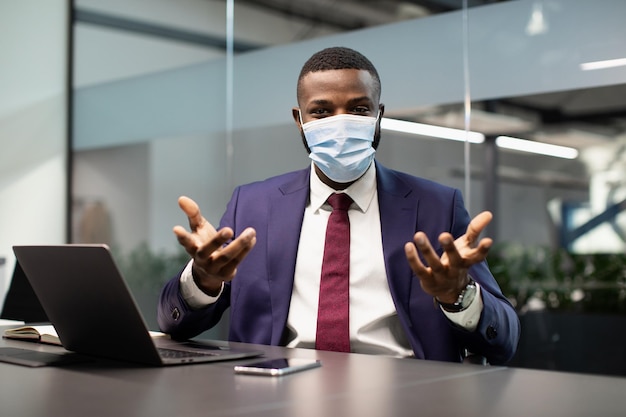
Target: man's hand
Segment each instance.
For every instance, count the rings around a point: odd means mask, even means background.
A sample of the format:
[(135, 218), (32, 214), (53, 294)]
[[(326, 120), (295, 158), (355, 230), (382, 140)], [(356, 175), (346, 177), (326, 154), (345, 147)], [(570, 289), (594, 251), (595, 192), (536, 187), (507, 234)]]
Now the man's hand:
[[(444, 303), (455, 303), (461, 291), (465, 288), (469, 281), (467, 272), (470, 266), (484, 261), (493, 241), (489, 238), (483, 238), (475, 245), (476, 241), (483, 230), (491, 221), (492, 214), (486, 211), (479, 214), (469, 223), (466, 233), (455, 240), (451, 234), (446, 232), (441, 234), (438, 239), (444, 251), (440, 259), (425, 234), (419, 230), (414, 236), (413, 242), (408, 242), (405, 246), (405, 253), (411, 268), (420, 281), (421, 286), (424, 291)], [(418, 255), (418, 249), (428, 266), (424, 265)]]
[(181, 226), (175, 226), (173, 230), (179, 242), (193, 259), (193, 274), (194, 280), (200, 289), (213, 297), (219, 293), (222, 283), (232, 280), (235, 276), (237, 267), (254, 246), (256, 242), (256, 233), (254, 229), (250, 228), (245, 229), (240, 235), (225, 246), (223, 245), (233, 238), (234, 232), (229, 228), (224, 228), (217, 230), (202, 216), (198, 204), (190, 198), (183, 196), (178, 199), (178, 204), (188, 217), (190, 232)]

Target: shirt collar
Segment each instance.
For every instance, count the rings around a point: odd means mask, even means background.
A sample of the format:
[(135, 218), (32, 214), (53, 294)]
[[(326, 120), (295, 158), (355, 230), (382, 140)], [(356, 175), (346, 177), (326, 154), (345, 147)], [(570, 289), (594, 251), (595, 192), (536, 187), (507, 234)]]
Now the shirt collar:
[[(361, 178), (342, 191), (350, 196), (360, 211), (365, 212), (367, 211), (376, 192), (376, 176), (375, 161), (373, 161)], [(310, 188), (310, 202), (312, 210), (317, 211), (325, 205), (329, 207), (326, 202), (327, 198), (336, 191), (321, 181), (315, 171), (314, 162), (311, 163)]]

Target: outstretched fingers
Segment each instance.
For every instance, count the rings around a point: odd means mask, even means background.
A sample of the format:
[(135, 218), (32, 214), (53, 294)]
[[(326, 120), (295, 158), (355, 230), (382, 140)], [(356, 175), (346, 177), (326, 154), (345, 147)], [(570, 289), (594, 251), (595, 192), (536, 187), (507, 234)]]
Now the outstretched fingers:
[(470, 245), (474, 244), (482, 232), (491, 221), (493, 217), (492, 213), (488, 211), (483, 211), (474, 217), (470, 222), (467, 228), (465, 236), (467, 241)]
[(193, 200), (185, 196), (181, 196), (178, 200), (179, 207), (181, 208), (188, 218), (190, 228), (192, 232), (196, 230), (202, 226), (207, 223), (202, 215), (199, 207), (197, 203)]
[[(413, 242), (407, 242), (405, 245), (405, 253), (409, 264), (415, 275), (421, 278), (426, 278), (432, 275), (433, 267), (437, 267), (439, 260), (437, 255), (423, 232), (416, 232)], [(429, 266), (425, 265), (420, 258), (419, 253), (421, 253)]]
[(226, 279), (232, 278), (235, 274), (238, 266), (256, 244), (256, 234), (255, 230), (251, 228), (247, 228), (235, 239), (227, 245), (220, 248), (210, 253), (207, 259), (207, 264), (206, 268), (209, 273), (219, 275)]
[(466, 233), (463, 238), (465, 243), (458, 245), (458, 249), (461, 253), (464, 263), (468, 266), (482, 261), (486, 258), (487, 254), (493, 243), (492, 238), (485, 238), (478, 240), (479, 236), (491, 221), (493, 217), (491, 212), (485, 211), (480, 213), (471, 220), (467, 228)]
[(182, 226), (174, 226), (173, 231), (179, 242), (191, 256), (196, 256), (199, 251), (204, 251), (208, 254), (215, 250), (232, 237), (232, 231), (228, 230), (222, 230), (218, 232), (202, 215), (198, 205), (195, 201), (182, 195), (178, 200), (179, 206), (187, 216), (190, 229), (190, 231), (185, 230)]

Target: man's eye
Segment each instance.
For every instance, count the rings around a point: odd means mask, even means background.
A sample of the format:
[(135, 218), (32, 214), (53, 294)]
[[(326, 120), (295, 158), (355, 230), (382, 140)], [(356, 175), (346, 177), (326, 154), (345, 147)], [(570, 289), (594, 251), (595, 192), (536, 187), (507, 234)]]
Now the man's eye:
[(328, 109), (324, 109), (320, 108), (321, 109), (315, 109), (309, 112), (310, 116), (316, 119), (319, 119), (327, 117), (331, 115), (331, 113)]
[(353, 113), (358, 114), (368, 114), (370, 111), (369, 107), (359, 106), (353, 109)]

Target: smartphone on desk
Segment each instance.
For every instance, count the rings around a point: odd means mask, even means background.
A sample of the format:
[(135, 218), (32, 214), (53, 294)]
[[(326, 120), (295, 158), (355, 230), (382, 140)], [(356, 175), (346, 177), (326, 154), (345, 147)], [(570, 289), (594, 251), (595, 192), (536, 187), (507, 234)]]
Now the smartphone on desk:
[(237, 365), (234, 367), (235, 373), (242, 374), (273, 376), (280, 376), (308, 369), (316, 368), (321, 366), (321, 362), (317, 360), (294, 358), (280, 358), (276, 359), (266, 360), (245, 365)]

